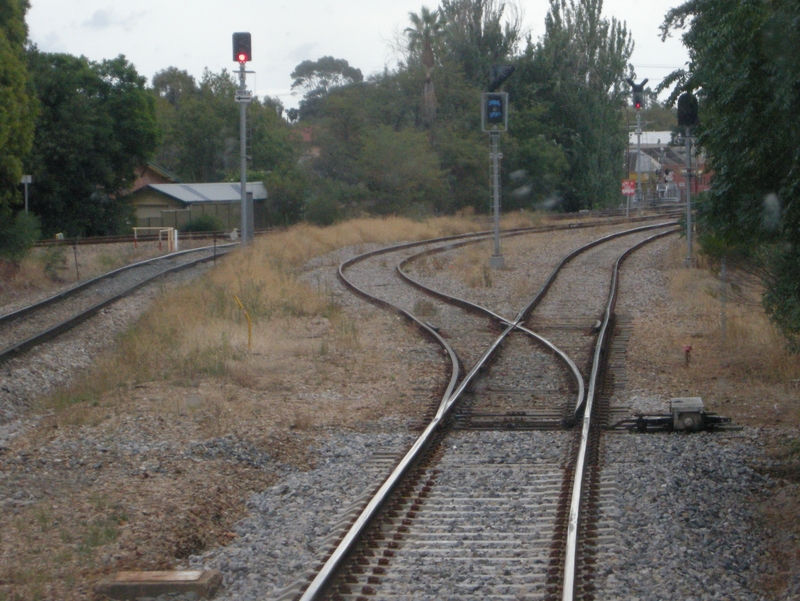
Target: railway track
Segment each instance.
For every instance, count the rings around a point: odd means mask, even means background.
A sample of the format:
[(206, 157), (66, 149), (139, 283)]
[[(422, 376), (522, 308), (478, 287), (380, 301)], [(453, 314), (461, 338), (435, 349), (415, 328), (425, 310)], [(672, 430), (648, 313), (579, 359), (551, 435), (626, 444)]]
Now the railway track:
[[(671, 233), (670, 223), (600, 239), (566, 256), (549, 277), (538, 276), (539, 292), (514, 317), (504, 316), (470, 301), (454, 298), (425, 284), (424, 262), (434, 254), (453, 252), (454, 242), (401, 247), (360, 256), (341, 265), (340, 277), (356, 292), (397, 311), (442, 345), (452, 365), (450, 379), (422, 434), (374, 496), (353, 511), (349, 529), (343, 528), (322, 564), (308, 571), (308, 580), (288, 587), (277, 599), (426, 599), (433, 598), (554, 599), (591, 598), (592, 556), (584, 550), (596, 547), (598, 491), (603, 487), (592, 466), (598, 455), (590, 419), (612, 324), (613, 300), (610, 294), (618, 265), (625, 253), (657, 235)], [(383, 278), (365, 278), (358, 266), (375, 260), (385, 267)], [(554, 343), (532, 330), (546, 328)], [(583, 427), (564, 432), (563, 423), (579, 424)], [(583, 282), (580, 290), (573, 289), (576, 278)], [(580, 518), (581, 502), (588, 518)], [(590, 307), (578, 299), (592, 298)]]
[(179, 252), (126, 266), (80, 284), (42, 301), (0, 316), (0, 364), (20, 355), (38, 345), (53, 339), (83, 322), (104, 308), (159, 278), (214, 260), (217, 255), (226, 252), (232, 245), (221, 247), (208, 247)]

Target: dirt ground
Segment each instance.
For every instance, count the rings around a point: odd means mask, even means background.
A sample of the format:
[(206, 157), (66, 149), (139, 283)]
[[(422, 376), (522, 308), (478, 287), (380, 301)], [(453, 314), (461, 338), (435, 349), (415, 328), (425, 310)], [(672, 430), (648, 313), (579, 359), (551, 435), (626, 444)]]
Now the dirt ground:
[[(414, 421), (438, 398), (440, 376), (430, 371), (431, 349), (412, 329), (397, 326), (398, 317), (367, 307), (352, 337), (342, 337), (331, 322), (321, 317), (296, 318), (282, 327), (298, 332), (312, 353), (256, 353), (240, 363), (232, 377), (122, 385), (102, 398), (63, 414), (48, 413), (32, 418), (25, 433), (0, 451), (0, 601), (97, 599), (92, 587), (104, 575), (121, 569), (162, 569), (177, 566), (184, 557), (233, 540), (232, 526), (244, 513), (247, 493), (264, 489), (279, 478), (287, 466), (307, 470), (313, 463), (315, 439), (333, 429), (375, 429), (378, 418), (391, 415)], [(764, 468), (782, 481), (775, 497), (761, 509), (765, 527), (775, 535), (774, 561), (786, 568), (778, 578), (764, 584), (766, 598), (777, 598), (800, 560), (798, 513), (800, 509), (800, 466), (795, 453), (800, 422), (797, 382), (762, 377), (767, 359), (732, 351), (710, 332), (717, 317), (715, 305), (698, 305), (686, 291), (691, 286), (674, 261), (664, 260), (670, 287), (664, 302), (653, 308), (661, 329), (640, 321), (634, 324), (628, 370), (631, 386), (646, 387), (654, 394), (697, 396), (713, 400), (711, 409), (743, 425), (762, 429), (774, 462)], [(400, 364), (406, 368), (399, 377), (385, 366)], [(681, 349), (686, 343), (692, 346), (689, 365)]]

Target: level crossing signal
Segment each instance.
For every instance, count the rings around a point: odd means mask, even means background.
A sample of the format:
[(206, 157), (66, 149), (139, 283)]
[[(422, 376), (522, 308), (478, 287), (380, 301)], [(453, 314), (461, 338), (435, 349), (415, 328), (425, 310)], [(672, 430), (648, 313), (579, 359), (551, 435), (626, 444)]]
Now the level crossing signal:
[(233, 34), (233, 60), (240, 63), (245, 63), (252, 60), (251, 43), (251, 34), (248, 32), (238, 32)]

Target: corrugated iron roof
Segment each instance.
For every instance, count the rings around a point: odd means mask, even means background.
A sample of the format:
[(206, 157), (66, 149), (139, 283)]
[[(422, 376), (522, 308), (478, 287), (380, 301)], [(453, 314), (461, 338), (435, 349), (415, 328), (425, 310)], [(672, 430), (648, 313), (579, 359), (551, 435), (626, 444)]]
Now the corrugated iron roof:
[[(145, 187), (155, 190), (186, 204), (205, 202), (237, 202), (241, 200), (241, 185), (237, 183), (197, 183), (193, 184), (151, 184)], [(264, 200), (268, 197), (266, 188), (263, 182), (247, 182), (247, 192), (253, 194), (253, 200)]]

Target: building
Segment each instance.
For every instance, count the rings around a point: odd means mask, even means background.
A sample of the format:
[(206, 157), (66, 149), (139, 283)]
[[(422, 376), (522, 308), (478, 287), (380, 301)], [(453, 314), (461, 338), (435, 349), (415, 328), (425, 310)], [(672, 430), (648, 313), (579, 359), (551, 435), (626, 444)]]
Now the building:
[[(641, 155), (639, 154), (637, 135), (631, 131), (626, 162), (629, 179), (636, 180), (638, 173), (641, 173), (643, 194), (646, 201), (654, 202), (663, 201), (684, 201), (686, 185), (686, 148), (681, 139), (674, 138), (679, 135), (669, 131), (656, 131), (641, 133)], [(692, 158), (694, 173), (691, 192), (695, 195), (710, 188), (711, 174), (706, 170), (705, 156), (702, 152), (698, 154), (693, 152)]]
[[(240, 207), (241, 201), (241, 185), (237, 183), (202, 183), (198, 184), (164, 183), (154, 183), (145, 185), (127, 196), (136, 212), (136, 227), (174, 227), (179, 229), (189, 221), (206, 215), (210, 215), (220, 220), (224, 229), (229, 230), (240, 227), (241, 219)], [(266, 228), (266, 207), (267, 191), (263, 182), (249, 182), (247, 186), (247, 193), (253, 200), (255, 230)]]

